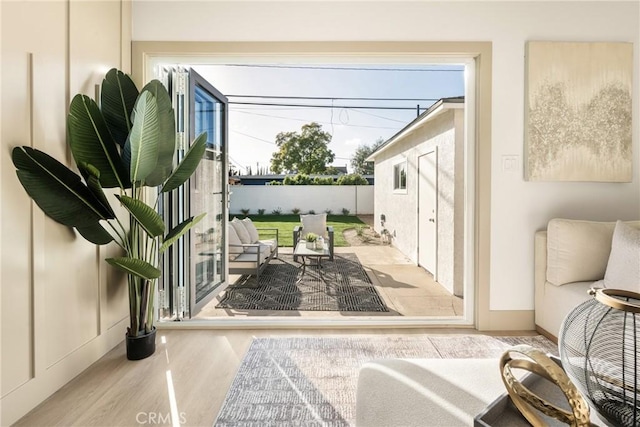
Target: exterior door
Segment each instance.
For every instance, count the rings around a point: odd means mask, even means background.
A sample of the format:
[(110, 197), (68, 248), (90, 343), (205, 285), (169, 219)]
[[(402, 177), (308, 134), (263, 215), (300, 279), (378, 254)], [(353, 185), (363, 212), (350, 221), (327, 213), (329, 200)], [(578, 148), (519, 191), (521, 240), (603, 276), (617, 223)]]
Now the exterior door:
[(418, 173), (419, 177), (418, 184), (418, 264), (433, 274), (435, 280), (437, 280), (437, 183), (437, 149), (419, 157), (418, 160)]
[(189, 198), (190, 216), (206, 213), (197, 230), (192, 235), (190, 250), (191, 287), (190, 298), (190, 315), (194, 315), (226, 287), (225, 273), (227, 257), (225, 235), (227, 211), (226, 191), (228, 183), (227, 150), (227, 98), (191, 68), (189, 72), (190, 141), (194, 139), (203, 132), (207, 132), (207, 147), (203, 158), (191, 181)]
[(178, 161), (185, 155), (190, 143), (203, 132), (207, 132), (207, 148), (195, 173), (187, 183), (162, 199), (160, 209), (168, 223), (173, 226), (190, 217), (205, 213), (205, 217), (165, 254), (163, 270), (163, 280), (160, 287), (159, 296), (162, 317), (176, 319), (195, 316), (200, 309), (226, 288), (226, 244), (227, 190), (227, 98), (193, 70), (173, 67), (163, 67), (158, 76), (170, 90), (176, 114), (177, 138), (177, 155)]

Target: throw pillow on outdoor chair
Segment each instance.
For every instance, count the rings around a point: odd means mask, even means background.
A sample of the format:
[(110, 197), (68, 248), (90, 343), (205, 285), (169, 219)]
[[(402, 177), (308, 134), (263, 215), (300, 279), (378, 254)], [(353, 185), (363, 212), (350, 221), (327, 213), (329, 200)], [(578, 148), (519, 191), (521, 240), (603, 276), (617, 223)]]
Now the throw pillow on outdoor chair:
[(315, 214), (299, 215), (302, 223), (303, 234), (302, 238), (309, 233), (313, 233), (319, 236), (328, 237), (327, 228), (327, 213), (321, 214)]
[[(329, 260), (333, 260), (334, 251), (333, 228), (327, 226), (327, 213), (321, 214), (312, 214), (300, 215), (300, 219), (302, 223), (302, 226), (295, 226), (293, 233), (293, 243), (294, 249), (300, 239), (304, 239), (304, 236), (309, 233), (313, 233), (326, 239), (328, 248), (330, 255)], [(296, 262), (298, 257), (294, 256), (294, 260)]]

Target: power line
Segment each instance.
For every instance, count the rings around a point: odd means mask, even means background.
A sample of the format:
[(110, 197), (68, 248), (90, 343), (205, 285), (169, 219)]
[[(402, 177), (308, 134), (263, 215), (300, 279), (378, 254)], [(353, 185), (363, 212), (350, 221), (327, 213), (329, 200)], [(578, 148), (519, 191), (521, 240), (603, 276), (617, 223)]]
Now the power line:
[(364, 67), (347, 67), (325, 66), (301, 66), (279, 65), (255, 64), (221, 64), (222, 66), (233, 67), (256, 68), (296, 69), (323, 70), (363, 71), (378, 71), (409, 72), (464, 72), (464, 69), (460, 69), (432, 68), (428, 69), (416, 68), (378, 68), (374, 67), (370, 68)]
[[(286, 107), (282, 108), (267, 107), (255, 106), (254, 107), (250, 106), (245, 107), (239, 106), (234, 106), (234, 111), (299, 111), (299, 108), (292, 107), (290, 108)], [(314, 108), (319, 110), (324, 109), (321, 107), (317, 108)], [(310, 110), (315, 109), (313, 108), (308, 108), (307, 111)]]
[[(233, 132), (250, 138), (263, 142), (273, 145), (277, 145), (274, 142), (270, 141), (257, 137), (235, 130), (230, 130)], [(350, 160), (349, 158), (339, 157), (333, 157), (336, 159), (346, 160)]]
[(229, 158), (235, 165), (236, 166), (240, 168), (245, 169), (246, 172), (246, 167), (242, 166), (239, 162), (229, 155), (228, 156)]
[(358, 109), (354, 108), (353, 110), (361, 114), (364, 114), (378, 118), (396, 122), (406, 124), (407, 122), (405, 121), (394, 119), (382, 116), (367, 112), (363, 111), (358, 111)]
[(260, 138), (247, 134), (232, 129), (231, 131), (238, 134), (263, 142), (268, 143), (272, 145), (276, 145), (275, 142), (270, 141)]
[(265, 95), (224, 95), (228, 97), (241, 98), (251, 98), (274, 99), (284, 99), (307, 100), (353, 100), (376, 101), (429, 101), (434, 102), (439, 100), (441, 98), (388, 98), (366, 97), (342, 97), (298, 96), (287, 96)]
[(250, 105), (273, 106), (298, 107), (305, 108), (346, 108), (369, 109), (392, 110), (416, 110), (416, 107), (399, 107), (383, 106), (379, 107), (369, 106), (354, 106), (332, 105), (322, 105), (300, 104), (285, 104), (287, 103), (280, 104), (270, 103), (248, 102), (242, 102), (230, 101), (229, 104), (232, 105)]
[[(267, 107), (262, 109), (260, 106), (254, 107), (246, 107), (236, 106), (232, 111), (245, 113), (250, 114), (260, 115), (269, 117), (286, 118), (282, 116), (274, 116), (266, 114), (252, 113), (248, 113), (251, 111), (297, 111), (300, 109), (295, 107), (287, 108), (280, 108), (276, 109)], [(361, 114), (364, 114), (378, 118), (400, 123), (406, 124), (408, 122), (405, 120), (399, 120), (375, 114), (363, 111), (358, 111), (358, 108), (348, 107), (350, 109)], [(321, 106), (315, 109), (323, 109)]]
[[(276, 118), (287, 120), (297, 121), (304, 122), (308, 123), (310, 121), (306, 119), (293, 118), (281, 116), (265, 114), (243, 111), (235, 110), (235, 112), (245, 114), (265, 117)], [(377, 129), (381, 129), (398, 130), (398, 127), (393, 127), (373, 126), (365, 125), (345, 124), (341, 125), (347, 126), (356, 127)], [(320, 121), (314, 120), (315, 122), (323, 124), (334, 124), (326, 121)], [(398, 122), (406, 124), (406, 122), (398, 121)], [(392, 118), (387, 120), (393, 120)]]

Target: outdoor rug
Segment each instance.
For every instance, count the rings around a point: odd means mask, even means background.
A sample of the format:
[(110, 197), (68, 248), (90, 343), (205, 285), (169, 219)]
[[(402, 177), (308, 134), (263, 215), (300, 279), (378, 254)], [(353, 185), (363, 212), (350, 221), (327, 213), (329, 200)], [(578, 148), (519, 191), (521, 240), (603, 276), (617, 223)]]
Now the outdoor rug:
[(322, 281), (316, 266), (308, 266), (300, 284), (296, 282), (302, 273), (299, 263), (293, 261), (292, 255), (280, 255), (278, 259), (272, 260), (260, 276), (259, 282), (255, 276), (242, 277), (241, 282), (227, 288), (223, 298), (215, 307), (220, 308), (251, 310), (279, 310), (324, 311), (383, 312), (389, 311), (374, 287), (355, 254), (351, 253), (335, 254), (333, 261), (322, 260)]
[(517, 344), (528, 344), (549, 353), (557, 354), (557, 347), (543, 336), (493, 337), (482, 335), (388, 335), (384, 336), (262, 338), (254, 339), (243, 360), (223, 403), (214, 425), (218, 427), (233, 426), (258, 427), (273, 426), (350, 426), (355, 424), (355, 404), (357, 379), (360, 366), (370, 360), (384, 358), (441, 358), (445, 359), (466, 358), (495, 358), (497, 371), (497, 360), (505, 350)]

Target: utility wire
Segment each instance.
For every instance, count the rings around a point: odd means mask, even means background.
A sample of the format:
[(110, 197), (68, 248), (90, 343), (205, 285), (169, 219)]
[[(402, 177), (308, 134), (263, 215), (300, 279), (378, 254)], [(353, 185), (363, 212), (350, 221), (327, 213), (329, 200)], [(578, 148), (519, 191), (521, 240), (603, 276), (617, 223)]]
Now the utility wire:
[(363, 111), (360, 111), (356, 108), (352, 109), (352, 110), (361, 114), (363, 114), (371, 116), (378, 118), (396, 122), (405, 124), (407, 123), (406, 121), (394, 119), (382, 116), (367, 112)]
[(276, 145), (275, 142), (267, 140), (260, 138), (235, 130), (232, 129), (231, 131), (238, 134), (254, 139), (259, 141), (267, 143), (272, 145)]
[[(232, 111), (269, 117), (284, 118), (292, 120), (304, 120), (302, 119), (291, 119), (287, 117), (256, 113), (252, 113), (252, 111), (299, 111), (299, 108), (291, 107), (293, 108), (283, 108), (275, 109), (267, 107), (265, 108), (255, 107), (257, 108), (250, 107), (234, 106)], [(406, 124), (408, 122), (405, 120), (400, 120), (387, 117), (371, 113), (364, 111), (359, 111), (357, 108), (349, 107), (353, 111), (378, 118), (400, 123)], [(394, 129), (396, 128), (384, 127), (374, 127), (377, 128)], [(321, 107), (316, 109), (322, 109)]]
[(302, 66), (280, 65), (256, 64), (220, 64), (221, 66), (232, 67), (255, 68), (265, 68), (288, 69), (298, 69), (321, 70), (332, 70), (355, 71), (377, 71), (422, 72), (464, 72), (464, 69), (430, 68), (432, 69), (414, 68), (381, 68), (373, 67), (369, 68), (365, 67), (348, 67), (326, 66)]
[(332, 105), (322, 105), (300, 104), (289, 104), (285, 103), (281, 104), (271, 103), (249, 102), (245, 102), (229, 101), (229, 105), (250, 105), (273, 106), (298, 107), (305, 108), (346, 108), (369, 109), (392, 110), (411, 110), (415, 111), (417, 107), (399, 107), (383, 106), (379, 107), (369, 106), (354, 106)]
[(245, 170), (246, 172), (246, 167), (242, 166), (239, 162), (229, 155), (229, 159), (233, 162), (233, 164), (239, 168), (241, 168)]
[[(245, 114), (266, 117), (283, 119), (285, 120), (298, 121), (307, 123), (311, 120), (306, 119), (294, 118), (267, 114), (257, 113), (245, 111), (234, 110), (235, 112)], [(398, 130), (399, 127), (372, 126), (366, 125), (358, 125), (346, 123), (341, 125), (347, 126), (364, 128), (381, 129)], [(313, 120), (317, 123), (324, 124), (333, 124), (332, 122)], [(406, 124), (408, 122), (398, 121), (398, 122)], [(393, 120), (392, 118), (388, 120)]]
[[(274, 142), (270, 141), (257, 137), (241, 132), (234, 130), (230, 130), (233, 132), (250, 138), (263, 142), (273, 145), (277, 145)], [(346, 160), (351, 160), (350, 158), (338, 157), (334, 157), (335, 159)]]
[[(289, 108), (288, 107), (280, 108), (271, 107), (251, 106), (244, 107), (242, 106), (233, 106), (234, 110), (232, 111), (298, 111), (301, 109), (293, 107)], [(315, 108), (319, 110), (324, 109), (321, 107), (317, 107), (319, 108)], [(314, 108), (309, 108), (308, 107), (307, 111), (314, 109)]]
[(287, 96), (265, 95), (225, 95), (226, 97), (243, 98), (251, 98), (274, 99), (284, 99), (307, 100), (354, 100), (377, 101), (430, 101), (434, 102), (439, 100), (441, 98), (388, 98), (366, 97), (341, 97), (307, 96)]

